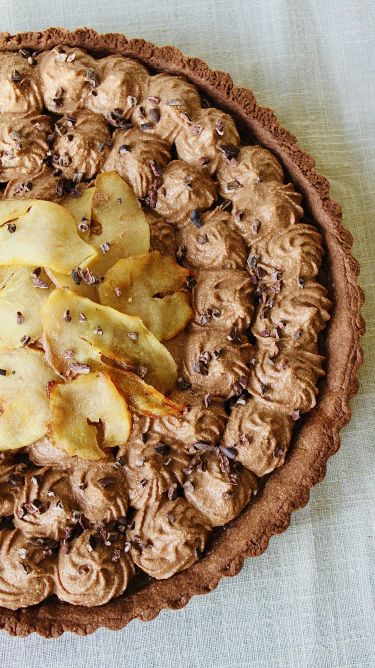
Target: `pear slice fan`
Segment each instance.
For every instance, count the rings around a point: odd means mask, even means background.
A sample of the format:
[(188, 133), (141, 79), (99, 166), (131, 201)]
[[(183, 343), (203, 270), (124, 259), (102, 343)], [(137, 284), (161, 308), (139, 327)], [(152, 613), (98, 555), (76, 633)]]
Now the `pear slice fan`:
[(106, 457), (108, 449), (126, 444), (131, 431), (132, 413), (159, 417), (180, 413), (184, 408), (164, 396), (175, 386), (177, 374), (176, 363), (161, 341), (172, 338), (188, 324), (192, 313), (185, 285), (189, 272), (171, 259), (149, 250), (150, 234), (147, 220), (131, 187), (116, 172), (104, 172), (96, 178), (95, 186), (82, 190), (80, 198), (66, 197), (61, 205), (41, 200), (2, 200), (0, 206), (0, 451), (26, 447), (46, 435), (60, 448), (71, 455), (90, 460)]

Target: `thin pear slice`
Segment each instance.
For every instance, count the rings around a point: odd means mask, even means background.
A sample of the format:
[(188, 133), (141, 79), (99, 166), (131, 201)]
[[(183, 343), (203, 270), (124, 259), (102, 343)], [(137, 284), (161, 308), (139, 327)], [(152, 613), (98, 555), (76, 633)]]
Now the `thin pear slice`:
[(42, 324), (40, 314), (40, 308), (53, 289), (44, 270), (37, 276), (32, 275), (33, 267), (15, 267), (7, 280), (5, 279), (0, 289), (0, 350), (15, 348), (21, 348), (25, 342), (34, 342), (40, 339), (42, 332)]
[[(73, 217), (79, 234), (85, 241), (88, 241), (90, 234), (90, 224), (92, 213), (92, 202), (95, 191), (95, 187), (91, 187), (81, 191), (80, 197), (67, 196), (61, 201), (61, 205), (69, 211)], [(82, 223), (86, 223), (87, 220), (87, 230)]]
[(119, 393), (108, 375), (100, 372), (95, 372), (85, 376), (81, 376), (68, 383), (54, 385), (50, 390), (50, 404), (51, 416), (50, 435), (55, 446), (61, 448), (70, 455), (89, 460), (97, 460), (106, 456), (102, 448), (110, 448), (123, 445), (127, 442), (131, 429), (131, 416), (126, 401)]
[(159, 392), (153, 387), (149, 385), (134, 373), (116, 368), (112, 367), (107, 370), (120, 393), (124, 395), (129, 403), (129, 407), (135, 412), (150, 417), (161, 417), (183, 413), (184, 405), (176, 403)]
[(172, 258), (164, 256), (156, 251), (147, 254), (120, 260), (113, 267), (107, 271), (104, 281), (99, 288), (99, 297), (102, 304), (110, 306), (130, 315), (138, 315), (149, 330), (160, 340), (167, 340), (172, 338), (187, 325), (192, 315), (188, 293), (181, 290), (184, 285), (189, 274), (188, 270), (177, 264)]
[(27, 266), (31, 265), (46, 267), (63, 274), (69, 274), (73, 268), (79, 266), (84, 268), (97, 257), (97, 252), (94, 247), (84, 242), (79, 236), (72, 215), (60, 205), (52, 202), (38, 200), (33, 203), (26, 213), (18, 218), (12, 224), (6, 223), (0, 226), (0, 265), (18, 265)]
[(92, 232), (90, 236), (90, 243), (101, 250), (99, 256), (93, 267), (94, 274), (104, 275), (107, 270), (121, 258), (147, 253), (150, 245), (150, 232), (148, 223), (136, 196), (132, 188), (115, 172), (104, 172), (96, 177), (96, 188), (92, 203)]
[(48, 394), (47, 388), (50, 381), (56, 381), (57, 377), (45, 360), (43, 352), (27, 348), (0, 352), (0, 451), (22, 448), (43, 437), (46, 433), (50, 417)]
[(41, 313), (46, 350), (50, 362), (57, 372), (68, 377), (77, 370), (76, 364), (89, 364), (99, 363), (103, 356), (111, 362), (143, 375), (146, 382), (164, 393), (172, 389), (177, 378), (177, 368), (172, 356), (167, 350), (145, 326), (139, 318), (123, 314), (110, 307), (97, 304), (66, 289), (56, 289), (42, 306)]

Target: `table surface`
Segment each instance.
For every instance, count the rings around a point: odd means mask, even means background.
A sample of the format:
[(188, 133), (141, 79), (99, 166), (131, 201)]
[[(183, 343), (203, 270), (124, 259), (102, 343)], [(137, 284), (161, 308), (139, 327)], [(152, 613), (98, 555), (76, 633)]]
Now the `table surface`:
[(362, 266), (361, 281), (367, 297), (364, 313), (368, 325), (364, 345), (366, 355), (361, 374), (361, 389), (352, 402), (353, 418), (343, 432), (341, 451), (331, 460), (325, 480), (313, 491), (309, 505), (294, 516), (289, 531), (273, 539), (265, 555), (247, 562), (239, 577), (224, 580), (213, 594), (192, 600), (181, 612), (164, 611), (153, 623), (134, 622), (121, 632), (100, 631), (84, 639), (67, 634), (58, 640), (44, 640), (34, 635), (26, 639), (14, 639), (0, 633), (0, 665), (4, 668), (84, 667), (175, 668), (338, 668), (371, 668), (375, 665), (374, 554), (374, 469), (373, 446), (375, 439), (375, 221), (375, 114), (374, 62), (375, 46), (375, 5), (373, 0), (146, 0), (132, 2), (108, 0), (1, 0), (0, 29), (11, 32), (42, 29), (51, 25), (72, 28), (89, 25), (100, 31), (122, 31), (129, 37), (143, 37), (159, 44), (172, 43), (190, 55), (202, 57), (213, 67), (229, 72), (237, 84), (251, 87), (260, 103), (273, 107), (283, 124), (296, 134), (301, 145), (315, 156), (318, 170), (331, 180), (333, 197), (343, 205), (346, 226), (352, 231), (355, 240), (354, 251)]

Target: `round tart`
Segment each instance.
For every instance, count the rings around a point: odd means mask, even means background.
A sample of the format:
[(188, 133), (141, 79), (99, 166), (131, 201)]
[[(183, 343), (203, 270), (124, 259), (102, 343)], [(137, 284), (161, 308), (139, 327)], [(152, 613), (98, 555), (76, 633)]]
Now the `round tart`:
[(236, 88), (227, 74), (211, 71), (204, 62), (184, 56), (177, 49), (84, 29), (73, 32), (54, 29), (36, 33), (0, 36), (0, 164), (2, 233), (0, 307), (14, 325), (0, 329), (1, 403), (0, 458), (0, 627), (22, 636), (35, 631), (47, 637), (70, 631), (85, 635), (102, 626), (118, 630), (135, 617), (150, 621), (164, 608), (182, 608), (192, 596), (214, 590), (221, 577), (239, 573), (245, 557), (263, 553), (271, 536), (288, 528), (291, 512), (307, 503), (310, 488), (324, 477), (327, 459), (339, 448), (339, 430), (350, 418), (349, 399), (356, 391), (364, 326), (360, 311), (364, 296), (357, 283), (358, 265), (351, 255), (351, 235), (342, 227), (340, 206), (329, 199), (329, 182), (315, 172), (313, 159), (298, 148), (295, 138), (280, 126), (271, 110), (258, 107), (250, 90)]

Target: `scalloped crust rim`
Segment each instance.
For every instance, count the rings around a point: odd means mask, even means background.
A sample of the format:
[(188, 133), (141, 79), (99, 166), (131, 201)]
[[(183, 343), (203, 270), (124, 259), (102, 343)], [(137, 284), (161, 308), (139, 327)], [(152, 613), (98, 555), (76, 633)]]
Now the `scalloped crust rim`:
[(326, 339), (327, 361), (327, 376), (315, 409), (309, 413), (297, 435), (287, 462), (270, 476), (258, 498), (217, 537), (204, 557), (192, 567), (164, 581), (154, 581), (139, 591), (123, 596), (97, 608), (76, 607), (51, 599), (31, 608), (14, 611), (0, 608), (0, 628), (14, 635), (25, 636), (35, 631), (45, 637), (57, 637), (67, 630), (84, 636), (102, 627), (114, 630), (122, 628), (135, 617), (145, 621), (155, 618), (164, 608), (177, 609), (184, 607), (192, 596), (206, 593), (216, 588), (222, 577), (235, 575), (241, 570), (245, 557), (254, 557), (265, 551), (271, 536), (282, 532), (289, 526), (291, 513), (307, 503), (311, 487), (324, 478), (328, 458), (340, 448), (339, 431), (350, 419), (349, 399), (358, 391), (357, 373), (363, 357), (359, 342), (366, 329), (360, 312), (365, 296), (358, 284), (359, 264), (351, 255), (352, 236), (342, 225), (342, 213), (339, 204), (329, 199), (329, 181), (315, 172), (314, 159), (299, 148), (296, 138), (281, 126), (271, 109), (258, 106), (251, 90), (236, 87), (228, 74), (212, 70), (201, 60), (183, 55), (177, 48), (170, 46), (159, 47), (140, 39), (129, 40), (122, 34), (99, 34), (89, 28), (70, 32), (63, 29), (52, 28), (41, 32), (31, 32), (14, 35), (0, 32), (0, 51), (13, 51), (23, 47), (41, 51), (63, 44), (102, 54), (118, 53), (136, 59), (155, 70), (184, 75), (218, 106), (234, 116), (255, 140), (275, 153), (304, 197), (306, 205), (324, 237), (328, 256), (333, 304), (333, 312)]

